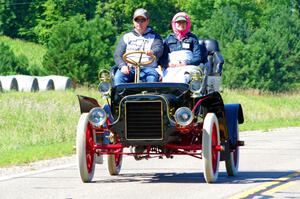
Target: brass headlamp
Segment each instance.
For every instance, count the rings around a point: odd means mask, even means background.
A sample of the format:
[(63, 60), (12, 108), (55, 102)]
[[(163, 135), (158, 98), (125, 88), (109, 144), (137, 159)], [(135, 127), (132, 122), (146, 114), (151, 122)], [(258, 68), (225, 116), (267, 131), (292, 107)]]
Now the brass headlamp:
[(201, 96), (201, 92), (203, 83), (203, 71), (199, 68), (198, 70), (194, 70), (190, 72), (191, 75), (190, 90), (193, 94), (192, 96), (193, 98)]

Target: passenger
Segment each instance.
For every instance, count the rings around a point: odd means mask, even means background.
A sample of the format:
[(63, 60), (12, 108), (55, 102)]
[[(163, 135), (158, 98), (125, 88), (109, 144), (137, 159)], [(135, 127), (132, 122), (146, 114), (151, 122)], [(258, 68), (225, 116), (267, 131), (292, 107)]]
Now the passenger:
[(205, 62), (207, 52), (206, 51), (204, 46), (200, 46), (197, 36), (190, 32), (191, 23), (188, 15), (184, 12), (179, 12), (173, 17), (172, 21), (172, 25), (173, 33), (169, 35), (166, 39), (164, 43), (164, 51), (163, 55), (161, 59), (161, 63), (164, 69), (163, 78), (163, 82), (177, 82), (188, 83), (189, 79), (187, 79), (185, 74), (188, 74), (191, 70), (199, 68), (199, 64)]
[[(148, 26), (150, 21), (149, 15), (147, 10), (140, 8), (135, 11), (133, 17), (133, 21), (134, 29), (131, 31), (123, 35), (118, 44), (114, 54), (114, 60), (118, 68), (115, 75), (115, 85), (126, 83), (134, 81), (135, 71), (134, 67), (131, 65), (126, 63), (122, 58), (124, 53), (135, 51), (144, 51), (147, 53), (143, 57), (143, 61), (148, 61), (152, 58), (149, 56), (155, 55), (158, 60), (162, 56), (163, 52), (163, 42), (161, 36), (153, 31), (151, 27)], [(140, 80), (143, 82), (155, 82), (159, 81), (159, 75), (156, 70), (157, 66), (157, 61), (156, 61), (143, 67), (141, 67), (140, 76)], [(141, 55), (137, 54), (137, 56), (131, 58), (137, 61)]]

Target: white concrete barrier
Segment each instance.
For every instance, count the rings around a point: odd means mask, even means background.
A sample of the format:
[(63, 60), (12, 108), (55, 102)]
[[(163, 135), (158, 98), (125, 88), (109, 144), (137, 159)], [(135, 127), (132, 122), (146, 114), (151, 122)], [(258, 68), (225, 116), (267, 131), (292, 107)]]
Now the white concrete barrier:
[(64, 76), (53, 75), (47, 76), (38, 76), (18, 75), (13, 75), (9, 76), (0, 76), (0, 92), (3, 91), (9, 91), (13, 90), (27, 92), (47, 91), (48, 90), (60, 90), (65, 91), (65, 90), (73, 88), (73, 86), (71, 78)]
[(15, 77), (9, 76), (0, 76), (0, 79), (2, 86), (3, 91), (9, 91), (13, 90), (18, 91), (19, 89), (18, 83)]
[(64, 76), (50, 75), (52, 76), (45, 76), (53, 80), (54, 82), (55, 91), (56, 90), (60, 90), (65, 91), (63, 90), (71, 89), (72, 87), (72, 82), (71, 78)]
[(33, 77), (35, 76), (21, 75), (15, 75), (11, 77), (15, 77), (17, 80), (19, 88), (19, 91), (28, 92), (35, 92), (39, 91), (39, 86), (37, 78)]
[(39, 90), (42, 91), (54, 90), (55, 88), (53, 79), (52, 79), (48, 76), (36, 76), (36, 77), (38, 81), (39, 86)]

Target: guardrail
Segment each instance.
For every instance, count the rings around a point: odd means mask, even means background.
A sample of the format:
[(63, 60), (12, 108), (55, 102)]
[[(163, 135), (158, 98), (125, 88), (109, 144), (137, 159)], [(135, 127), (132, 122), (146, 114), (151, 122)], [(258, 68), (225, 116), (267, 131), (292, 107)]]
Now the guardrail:
[(12, 91), (31, 92), (46, 91), (51, 90), (62, 91), (73, 88), (72, 87), (72, 82), (71, 78), (64, 76), (51, 75), (49, 76), (39, 76), (17, 75), (12, 75), (10, 76), (0, 76), (0, 92), (4, 91)]

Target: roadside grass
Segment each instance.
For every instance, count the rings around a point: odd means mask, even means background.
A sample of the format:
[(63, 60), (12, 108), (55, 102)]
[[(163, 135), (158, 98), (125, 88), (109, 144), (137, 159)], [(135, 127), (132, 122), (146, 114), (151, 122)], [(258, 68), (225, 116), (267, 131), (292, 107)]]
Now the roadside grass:
[(233, 90), (225, 90), (222, 94), (225, 103), (241, 103), (243, 108), (245, 122), (240, 126), (240, 130), (244, 131), (247, 130), (261, 130), (266, 131), (270, 129), (293, 126), (300, 126), (300, 92), (288, 93), (273, 94), (267, 93), (260, 93), (256, 91), (249, 90), (245, 91)]
[[(38, 160), (51, 158), (74, 154), (74, 149), (76, 133), (76, 128), (80, 113), (77, 94), (89, 96), (95, 98), (101, 102), (102, 100), (96, 89), (79, 88), (77, 89), (64, 92), (54, 91), (33, 93), (13, 92), (0, 93), (0, 102), (1, 106), (0, 119), (0, 167), (12, 165), (21, 164)], [(244, 113), (245, 123), (240, 126), (240, 131), (251, 130), (266, 130), (279, 127), (300, 126), (300, 93), (276, 94), (260, 94), (250, 91), (225, 90), (222, 94), (225, 103), (241, 103), (243, 107)]]
[(4, 166), (15, 165), (20, 165), (28, 163), (35, 161), (60, 157), (73, 154), (73, 150), (74, 142), (72, 141), (65, 141), (67, 142), (57, 143), (51, 143), (43, 145), (36, 145), (28, 146), (24, 145), (24, 146), (9, 150), (7, 150), (1, 154), (1, 156), (0, 167)]
[(60, 92), (56, 91), (33, 93), (14, 92), (0, 93), (0, 102), (1, 106), (0, 119), (0, 166), (18, 164), (43, 159), (62, 156), (74, 153), (73, 148), (75, 144), (75, 138), (77, 122), (80, 115), (80, 111), (76, 94), (80, 94), (93, 97), (101, 101), (96, 90), (82, 89), (79, 88), (75, 91)]
[(41, 45), (32, 42), (24, 41), (23, 41), (19, 39), (12, 39), (6, 36), (0, 36), (0, 41), (10, 46), (11, 50), (18, 56), (23, 55), (27, 58), (29, 63), (29, 67), (42, 69), (43, 67), (42, 65), (43, 57), (47, 50), (46, 49), (46, 48)]

